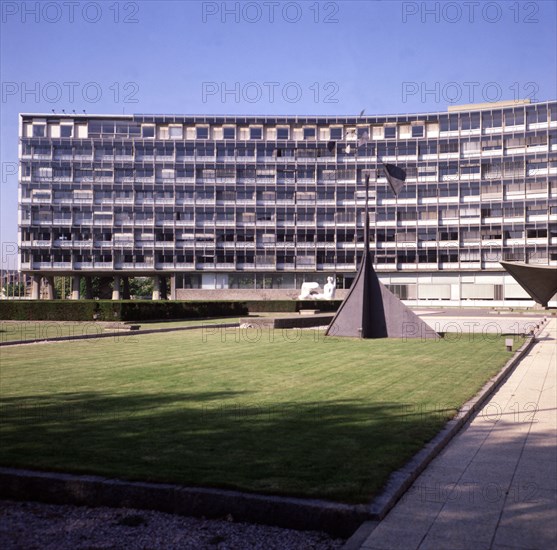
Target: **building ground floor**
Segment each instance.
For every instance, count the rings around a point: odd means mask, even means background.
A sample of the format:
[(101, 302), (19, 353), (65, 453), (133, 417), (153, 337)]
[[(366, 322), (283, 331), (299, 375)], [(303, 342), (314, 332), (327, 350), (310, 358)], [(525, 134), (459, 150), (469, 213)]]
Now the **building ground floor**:
[[(330, 275), (336, 279), (336, 298), (344, 299), (355, 277), (355, 272), (334, 273), (324, 272), (230, 272), (116, 273), (112, 272), (100, 273), (45, 273), (35, 272), (28, 274), (31, 281), (29, 296), (33, 299), (55, 299), (54, 276), (71, 277), (71, 299), (93, 299), (93, 278), (101, 277), (108, 289), (106, 296), (116, 300), (130, 298), (130, 279), (134, 277), (148, 277), (153, 280), (151, 299), (192, 300), (266, 300), (296, 299), (304, 282), (317, 282), (322, 288)], [(384, 284), (408, 306), (452, 306), (533, 307), (535, 303), (525, 290), (505, 271), (491, 271), (413, 272), (378, 272), (379, 279)], [(557, 294), (549, 301), (549, 307), (557, 307)]]

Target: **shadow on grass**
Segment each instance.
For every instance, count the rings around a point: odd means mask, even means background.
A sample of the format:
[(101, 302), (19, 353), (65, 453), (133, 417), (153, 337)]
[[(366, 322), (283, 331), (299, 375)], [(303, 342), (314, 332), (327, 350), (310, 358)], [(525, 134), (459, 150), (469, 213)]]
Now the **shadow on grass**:
[(411, 404), (352, 401), (258, 403), (250, 400), (248, 392), (202, 392), (111, 395), (96, 393), (71, 393), (3, 399), (2, 408), (0, 464), (7, 466), (95, 474), (126, 479), (173, 482), (191, 485), (230, 488), (261, 493), (320, 498), (351, 503), (368, 502), (385, 482), (392, 471), (400, 467), (431, 438), (454, 413), (455, 408), (440, 406), (418, 407)]

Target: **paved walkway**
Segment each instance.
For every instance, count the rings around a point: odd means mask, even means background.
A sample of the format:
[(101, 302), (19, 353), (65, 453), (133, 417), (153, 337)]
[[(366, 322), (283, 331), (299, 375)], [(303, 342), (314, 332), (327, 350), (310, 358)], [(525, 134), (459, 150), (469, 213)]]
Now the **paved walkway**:
[(361, 550), (462, 550), (497, 550), (532, 549), (543, 550), (557, 548), (557, 319), (552, 319), (541, 332), (540, 340), (483, 409), (429, 466), (400, 501), (364, 542)]

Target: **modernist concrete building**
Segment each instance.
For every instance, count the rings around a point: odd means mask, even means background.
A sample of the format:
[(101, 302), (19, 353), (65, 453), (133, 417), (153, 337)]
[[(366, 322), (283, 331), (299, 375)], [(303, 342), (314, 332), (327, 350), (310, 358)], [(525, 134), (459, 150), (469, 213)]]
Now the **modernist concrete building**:
[[(49, 286), (55, 274), (74, 276), (74, 298), (79, 297), (79, 278), (100, 275), (114, 279), (114, 298), (123, 297), (126, 277), (147, 276), (156, 278), (154, 298), (162, 297), (167, 282), (169, 298), (295, 297), (303, 281), (325, 282), (327, 276), (336, 275), (338, 296), (351, 286), (363, 248), (364, 178), (371, 175), (371, 241), (375, 268), (384, 284), (409, 304), (530, 305), (533, 301), (499, 263), (500, 259), (557, 266), (557, 102), (515, 101), (448, 108), (448, 112), (386, 116), (225, 116), (22, 114), (20, 118), (19, 236), (21, 271), (34, 277), (35, 298), (41, 280)], [(397, 198), (389, 191), (380, 163), (394, 163), (407, 170), (406, 185)]]

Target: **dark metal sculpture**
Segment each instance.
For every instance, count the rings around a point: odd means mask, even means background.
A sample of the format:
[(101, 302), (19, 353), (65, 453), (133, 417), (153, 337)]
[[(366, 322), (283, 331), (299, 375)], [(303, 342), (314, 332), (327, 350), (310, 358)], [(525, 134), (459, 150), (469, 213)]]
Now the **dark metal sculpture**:
[[(438, 338), (438, 334), (416, 315), (380, 282), (374, 269), (369, 243), (369, 176), (366, 176), (365, 222), (364, 239), (364, 251), (359, 270), (349, 292), (326, 331), (325, 336), (331, 336), (370, 338)], [(393, 165), (384, 165), (386, 176), (392, 190), (397, 195), (404, 183), (406, 175), (403, 170)]]
[(536, 302), (540, 304), (547, 308), (549, 300), (557, 293), (557, 266), (541, 266), (516, 262), (511, 262), (501, 261), (500, 263), (504, 268)]

